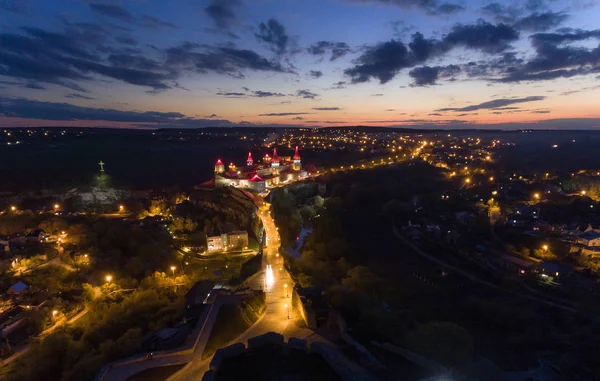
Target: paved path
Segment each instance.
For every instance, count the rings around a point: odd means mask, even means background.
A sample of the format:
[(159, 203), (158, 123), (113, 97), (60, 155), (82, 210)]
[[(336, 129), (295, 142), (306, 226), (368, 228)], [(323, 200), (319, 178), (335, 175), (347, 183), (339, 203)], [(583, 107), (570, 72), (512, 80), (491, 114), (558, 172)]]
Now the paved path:
[[(254, 289), (264, 289), (266, 293), (266, 312), (257, 322), (228, 344), (241, 343), (247, 345), (248, 339), (270, 332), (282, 333), (286, 341), (290, 336), (304, 339), (316, 336), (312, 330), (305, 328), (300, 328), (295, 325), (296, 314), (291, 305), (291, 298), (294, 284), (289, 274), (285, 268), (283, 258), (279, 256), (280, 238), (273, 220), (269, 212), (268, 204), (259, 208), (259, 215), (266, 230), (268, 246), (263, 251), (263, 268), (261, 272), (248, 280), (247, 285)], [(201, 380), (205, 372), (209, 369), (209, 365), (212, 358), (202, 360), (202, 353), (194, 353), (193, 359), (181, 370), (168, 379), (170, 381)]]

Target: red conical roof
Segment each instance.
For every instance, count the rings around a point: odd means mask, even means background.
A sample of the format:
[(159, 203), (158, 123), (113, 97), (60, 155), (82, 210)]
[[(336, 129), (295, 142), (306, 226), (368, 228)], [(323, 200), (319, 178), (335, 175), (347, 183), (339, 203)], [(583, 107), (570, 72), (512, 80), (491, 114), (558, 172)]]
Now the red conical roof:
[(218, 159), (216, 163), (216, 165), (222, 165), (222, 163), (221, 159)]
[(295, 153), (293, 157), (293, 159), (300, 159), (299, 150), (298, 146), (296, 146), (295, 149)]
[(247, 161), (253, 161), (251, 154), (251, 152), (248, 153), (248, 157)]
[(273, 156), (273, 160), (274, 162), (278, 162), (279, 160), (277, 153), (276, 148), (274, 148)]

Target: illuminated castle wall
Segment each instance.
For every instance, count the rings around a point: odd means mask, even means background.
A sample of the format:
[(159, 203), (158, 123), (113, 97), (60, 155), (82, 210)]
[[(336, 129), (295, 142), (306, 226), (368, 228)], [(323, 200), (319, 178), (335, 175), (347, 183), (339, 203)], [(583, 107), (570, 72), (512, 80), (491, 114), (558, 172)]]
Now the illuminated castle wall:
[(232, 162), (226, 170), (223, 162), (219, 159), (215, 165), (215, 179), (214, 183), (216, 187), (222, 187), (233, 186), (239, 188), (247, 189), (257, 193), (265, 192), (269, 188), (292, 181), (305, 178), (308, 176), (307, 172), (302, 170), (301, 158), (297, 146), (293, 157), (279, 157), (275, 148), (272, 157), (266, 154), (261, 163), (256, 163), (253, 159), (251, 153), (248, 154), (245, 167), (237, 167)]

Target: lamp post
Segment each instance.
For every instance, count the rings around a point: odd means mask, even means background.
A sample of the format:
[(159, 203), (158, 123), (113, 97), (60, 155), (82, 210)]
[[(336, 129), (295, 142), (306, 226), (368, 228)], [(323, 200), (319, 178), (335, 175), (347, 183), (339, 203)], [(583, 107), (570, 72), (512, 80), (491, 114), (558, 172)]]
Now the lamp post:
[(53, 318), (56, 319), (56, 317), (58, 313), (58, 312), (57, 310), (53, 310), (52, 313)]
[(110, 284), (110, 282), (111, 282), (113, 278), (112, 275), (108, 274), (110, 275), (106, 275), (105, 278), (106, 282)]
[(61, 207), (60, 206), (59, 204), (55, 204), (54, 207), (55, 210), (57, 210)]
[(174, 271), (175, 273), (176, 266), (171, 266), (170, 268), (172, 272), (172, 273), (174, 277)]
[(286, 292), (286, 298), (289, 298), (288, 287), (288, 285), (286, 284), (284, 284), (284, 288)]
[(288, 321), (290, 319), (289, 306), (290, 305), (286, 304), (284, 306), (287, 310), (287, 317)]
[(549, 247), (548, 246), (547, 244), (544, 244), (542, 247), (545, 253), (546, 252), (547, 252)]

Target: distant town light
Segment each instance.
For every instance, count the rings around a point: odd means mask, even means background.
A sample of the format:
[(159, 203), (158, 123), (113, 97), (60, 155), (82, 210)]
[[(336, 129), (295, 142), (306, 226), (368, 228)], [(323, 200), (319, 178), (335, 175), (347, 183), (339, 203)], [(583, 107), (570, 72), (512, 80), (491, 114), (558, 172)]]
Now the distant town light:
[(535, 193), (534, 196), (534, 198), (539, 199), (540, 198), (540, 194), (539, 193)]
[(10, 207), (11, 211), (14, 211), (12, 212), (16, 211), (17, 207), (16, 209), (16, 206), (12, 206)]
[(113, 278), (112, 275), (106, 275), (105, 278), (106, 282), (109, 283), (111, 282)]
[(581, 193), (582, 196), (584, 196), (588, 193), (584, 190), (582, 190)]
[(544, 251), (548, 251), (549, 246), (545, 244), (542, 246), (542, 247)]
[(59, 204), (55, 204), (54, 207), (55, 210), (60, 208), (60, 205)]

